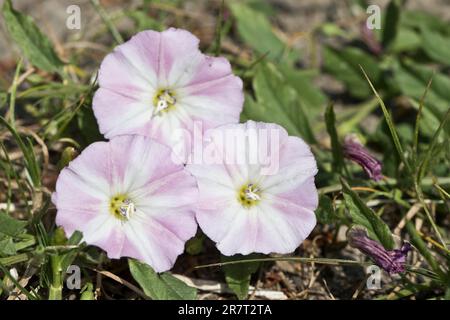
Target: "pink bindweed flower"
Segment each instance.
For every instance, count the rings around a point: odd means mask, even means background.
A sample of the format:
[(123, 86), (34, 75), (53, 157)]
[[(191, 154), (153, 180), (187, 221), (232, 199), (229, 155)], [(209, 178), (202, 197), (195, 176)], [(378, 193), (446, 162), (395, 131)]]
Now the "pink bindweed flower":
[(318, 196), (314, 181), (317, 170), (315, 159), (309, 148), (301, 138), (289, 136), (280, 125), (249, 121), (243, 124), (227, 125), (211, 130), (204, 146), (204, 158), (215, 154), (215, 160), (208, 163), (195, 163), (187, 165), (187, 169), (196, 177), (199, 188), (199, 199), (196, 211), (197, 221), (205, 234), (217, 243), (217, 247), (223, 255), (248, 254), (253, 252), (266, 253), (289, 253), (294, 251), (313, 229), (316, 223), (314, 211), (318, 204)]
[(241, 79), (233, 75), (230, 64), (225, 58), (206, 56), (199, 51), (199, 40), (192, 34), (185, 30), (171, 28), (162, 32), (144, 31), (137, 34), (127, 42), (119, 46), (103, 60), (99, 72), (99, 87), (93, 99), (93, 110), (99, 124), (100, 131), (108, 139), (121, 134), (135, 134), (148, 136), (168, 146), (180, 145), (184, 148), (184, 138), (172, 134), (177, 129), (185, 129), (192, 133), (194, 121), (201, 121), (205, 130), (221, 125), (238, 122), (244, 99)]
[(131, 257), (144, 261), (158, 272), (166, 271), (172, 267), (178, 255), (183, 252), (185, 241), (195, 235), (197, 227), (193, 207), (198, 191), (195, 179), (180, 165), (173, 164), (170, 160), (171, 149), (143, 136), (121, 136), (106, 142), (97, 142), (90, 145), (60, 173), (52, 199), (57, 209), (56, 223), (63, 227), (69, 236), (76, 230), (81, 231), (86, 242), (104, 249), (110, 258)]

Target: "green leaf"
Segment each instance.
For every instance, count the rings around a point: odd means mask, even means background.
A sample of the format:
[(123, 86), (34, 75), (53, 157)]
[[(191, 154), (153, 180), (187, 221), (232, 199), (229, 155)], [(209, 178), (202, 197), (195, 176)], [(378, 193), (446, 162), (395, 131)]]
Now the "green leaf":
[(448, 121), (450, 117), (450, 108), (449, 108), (442, 121), (435, 133), (432, 139), (429, 147), (425, 153), (424, 159), (422, 161), (419, 167), (417, 179), (419, 183), (423, 178), (427, 172), (429, 167), (433, 152), (434, 152), (438, 144), (438, 138), (442, 130), (442, 129)]
[(325, 224), (329, 224), (333, 222), (336, 218), (332, 200), (327, 196), (323, 194), (322, 194), (320, 195), (319, 196), (319, 205), (316, 211), (316, 215), (319, 222)]
[(318, 74), (318, 70), (300, 70), (293, 68), (286, 64), (279, 64), (278, 69), (282, 74), (286, 80), (288, 84), (294, 88), (297, 92), (307, 112), (316, 115), (322, 114), (323, 108), (327, 102), (327, 98), (325, 94), (317, 87), (313, 83), (314, 77)]
[(0, 236), (0, 257), (10, 256), (16, 254), (16, 248), (12, 238), (7, 236), (2, 237), (1, 233)]
[(0, 116), (0, 123), (4, 125), (11, 133), (22, 152), (24, 156), (24, 160), (26, 169), (29, 176), (34, 187), (39, 187), (41, 182), (40, 181), (40, 167), (36, 157), (34, 153), (33, 145), (29, 139), (23, 140), (15, 129), (15, 128), (10, 125), (4, 118)]
[(383, 100), (373, 85), (369, 77), (362, 66), (360, 66), (363, 73), (371, 89), (379, 102), (384, 115), (384, 118), (389, 129), (391, 136), (393, 142), (397, 151), (399, 157), (403, 162), (408, 173), (413, 174), (409, 163), (406, 158), (404, 151), (403, 153), (403, 148), (398, 135), (397, 130), (393, 121), (392, 117)]
[(188, 254), (193, 255), (197, 255), (201, 253), (204, 249), (204, 243), (205, 237), (203, 233), (201, 233), (188, 240), (185, 245), (186, 251)]
[(21, 49), (24, 55), (32, 64), (41, 69), (50, 72), (55, 72), (59, 71), (63, 64), (56, 54), (50, 41), (38, 28), (34, 23), (32, 18), (14, 10), (11, 3), (11, 0), (5, 0), (2, 10), (5, 23), (10, 35)]
[(326, 110), (325, 115), (325, 119), (327, 131), (331, 139), (332, 152), (333, 158), (333, 171), (337, 173), (341, 173), (344, 163), (344, 157), (341, 145), (339, 142), (338, 135), (336, 128), (336, 120), (333, 105), (330, 104)]
[(82, 107), (78, 110), (76, 119), (77, 121), (78, 127), (84, 139), (84, 143), (86, 146), (94, 142), (103, 140), (104, 138), (99, 131), (99, 127), (91, 107)]
[[(450, 77), (442, 73), (436, 72), (432, 69), (424, 66), (420, 66), (408, 61), (406, 61), (401, 64), (395, 65), (393, 69), (395, 82), (403, 94), (416, 100), (420, 101), (430, 79), (433, 78), (432, 83), (427, 93), (424, 105), (421, 123), (421, 128), (427, 136), (431, 137), (447, 111), (448, 105), (448, 101), (450, 101)], [(450, 127), (448, 124), (443, 129), (448, 134), (450, 134)]]
[(440, 273), (440, 268), (436, 260), (431, 252), (432, 252), (419, 234), (414, 225), (411, 221), (407, 221), (405, 227), (411, 238), (410, 240), (412, 244), (421, 254), (427, 261), (434, 271)]
[(140, 31), (149, 30), (164, 31), (165, 27), (161, 22), (156, 19), (152, 18), (148, 13), (147, 11), (141, 9), (139, 10), (133, 10), (127, 11), (126, 10), (125, 15), (132, 19), (136, 26), (136, 32)]
[(353, 47), (349, 47), (338, 50), (327, 46), (324, 50), (324, 65), (325, 71), (333, 75), (337, 79), (343, 82), (352, 96), (361, 99), (367, 98), (371, 93), (370, 87), (364, 78), (360, 71), (359, 65), (362, 66), (374, 83), (378, 82), (381, 73), (376, 60), (371, 56), (360, 49)]
[[(251, 276), (254, 273), (259, 269), (260, 263), (258, 262), (249, 262), (247, 263), (239, 264), (235, 264), (225, 265), (222, 267), (225, 274), (225, 278), (227, 283), (229, 287), (236, 295), (240, 300), (247, 298)], [(258, 258), (260, 255), (252, 254), (254, 255), (241, 256), (243, 255), (227, 256), (222, 256), (220, 261), (225, 262)]]
[(27, 222), (25, 221), (20, 221), (15, 219), (11, 217), (5, 213), (0, 213), (0, 235), (6, 235), (12, 237), (14, 237), (21, 233), (27, 224)]
[(421, 30), (422, 42), (423, 43), (422, 47), (425, 52), (429, 57), (435, 61), (442, 63), (446, 65), (450, 65), (450, 50), (449, 52), (450, 44), (450, 36), (445, 37), (437, 32), (430, 30), (423, 26)]
[(391, 233), (388, 226), (384, 222), (375, 212), (365, 205), (358, 195), (358, 194), (353, 191), (345, 180), (341, 178), (342, 189), (344, 196), (345, 204), (352, 219), (355, 224), (365, 227), (371, 237), (379, 241), (385, 248), (390, 250), (393, 249), (395, 244)]
[(263, 13), (255, 10), (243, 3), (235, 1), (228, 4), (233, 14), (237, 21), (237, 28), (240, 36), (244, 42), (261, 55), (268, 53), (268, 59), (279, 59), (285, 56), (286, 46), (281, 39), (276, 36), (272, 30), (272, 27), (269, 21)]
[(388, 48), (395, 39), (397, 34), (400, 17), (400, 5), (399, 0), (391, 0), (387, 8), (386, 13), (383, 29), (382, 38), (382, 44), (384, 48)]
[(419, 49), (422, 45), (422, 39), (419, 33), (418, 33), (411, 28), (404, 27), (400, 27), (398, 31), (398, 35), (397, 36), (392, 43), (390, 49), (392, 52), (397, 53), (408, 51), (410, 52)]
[[(66, 254), (60, 255), (60, 265), (62, 270), (67, 270), (67, 269), (73, 262), (78, 254), (79, 248), (69, 250)], [(75, 231), (67, 241), (67, 245), (78, 245), (82, 239), (82, 233), (78, 231)]]
[(134, 279), (137, 281), (144, 291), (146, 295), (155, 300), (195, 300), (197, 296), (197, 289), (190, 287), (183, 282), (167, 272), (158, 274), (148, 265), (133, 259), (128, 259), (130, 271)]
[(81, 289), (81, 293), (80, 300), (95, 300), (94, 288), (92, 283), (90, 282), (89, 282)]
[(450, 35), (450, 25), (446, 22), (441, 20), (435, 15), (428, 13), (424, 11), (404, 11), (401, 15), (401, 19), (400, 23), (402, 27), (403, 26), (411, 28), (420, 29), (424, 27), (430, 30), (436, 31), (445, 34)]
[(315, 138), (310, 126), (307, 114), (304, 109), (297, 91), (289, 85), (286, 80), (273, 64), (269, 63), (260, 64), (253, 80), (253, 87), (255, 92), (256, 100), (246, 101), (244, 108), (244, 118), (260, 121), (276, 123), (284, 127), (290, 135), (300, 136), (310, 143), (315, 143)]

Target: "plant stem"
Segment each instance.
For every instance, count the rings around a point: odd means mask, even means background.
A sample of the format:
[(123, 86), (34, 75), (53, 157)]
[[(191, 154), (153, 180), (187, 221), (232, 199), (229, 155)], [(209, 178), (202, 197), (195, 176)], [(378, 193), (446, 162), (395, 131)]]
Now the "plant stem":
[(408, 221), (405, 225), (406, 229), (409, 234), (411, 238), (411, 242), (417, 249), (425, 259), (433, 270), (436, 273), (441, 276), (442, 276), (442, 272), (439, 267), (438, 263), (428, 249), (427, 246), (420, 236), (412, 223), (413, 222)]
[(350, 132), (358, 125), (379, 105), (379, 102), (377, 98), (372, 98), (372, 99), (368, 101), (361, 105), (360, 106), (354, 115), (348, 120), (342, 123), (339, 127), (338, 131), (340, 135), (344, 135)]
[(263, 262), (283, 261), (287, 261), (307, 263), (313, 263), (329, 265), (347, 265), (362, 266), (374, 264), (371, 262), (362, 262), (354, 260), (333, 259), (327, 258), (315, 258), (293, 257), (270, 257), (272, 258), (251, 259), (247, 259), (232, 261), (203, 265), (195, 267), (197, 269), (199, 268), (216, 267), (227, 265), (246, 263)]
[[(450, 177), (442, 177), (434, 178), (428, 177), (421, 180), (421, 186), (431, 186), (437, 183), (440, 185), (450, 185)], [(334, 185), (328, 186), (320, 188), (319, 189), (319, 193), (324, 194), (341, 191), (342, 187), (339, 183)], [(395, 185), (398, 183), (396, 179), (392, 178), (391, 178), (386, 179), (386, 180), (378, 182), (377, 185), (381, 186), (388, 185)]]
[(15, 108), (16, 94), (18, 82), (19, 75), (22, 64), (22, 59), (20, 59), (17, 64), (13, 81), (9, 90), (10, 95), (9, 108), (9, 120), (12, 128), (15, 128)]
[(3, 258), (0, 258), (0, 265), (7, 266), (12, 265), (23, 262), (28, 261), (30, 257), (29, 256), (29, 255), (25, 253), (21, 253), (23, 254), (20, 254)]
[(124, 42), (124, 41), (117, 29), (111, 21), (108, 15), (100, 3), (99, 0), (91, 0), (91, 2), (97, 12), (111, 33), (117, 43), (120, 44)]
[(52, 277), (52, 281), (51, 285), (49, 289), (49, 294), (48, 299), (51, 300), (62, 300), (62, 275), (60, 265), (60, 260), (61, 260), (59, 256), (51, 256), (50, 259), (51, 259)]
[(414, 183), (417, 195), (420, 202), (432, 227), (443, 247), (447, 250), (447, 245), (442, 236), (430, 212), (429, 211), (424, 199), (422, 190), (418, 183), (416, 182)]

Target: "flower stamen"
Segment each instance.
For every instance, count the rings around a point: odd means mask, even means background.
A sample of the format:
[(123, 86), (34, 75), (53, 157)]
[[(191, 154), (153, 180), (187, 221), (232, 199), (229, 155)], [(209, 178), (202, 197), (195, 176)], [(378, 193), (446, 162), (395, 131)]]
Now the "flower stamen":
[(110, 208), (111, 213), (117, 218), (124, 221), (128, 221), (129, 220), (131, 216), (136, 210), (134, 203), (124, 195), (117, 195), (111, 199)]
[(166, 111), (175, 106), (176, 102), (176, 99), (172, 91), (165, 89), (161, 89), (163, 90), (159, 90), (154, 99), (154, 110), (153, 114), (158, 115)]
[(260, 190), (259, 189), (255, 187), (254, 189), (253, 184), (249, 184), (245, 191), (245, 195), (248, 200), (255, 200), (253, 201), (259, 200), (261, 199), (260, 195), (256, 193)]
[(252, 206), (258, 203), (261, 199), (260, 193), (260, 189), (258, 187), (251, 183), (248, 184), (243, 186), (240, 190), (238, 194), (238, 199), (241, 204), (245, 207), (247, 208)]

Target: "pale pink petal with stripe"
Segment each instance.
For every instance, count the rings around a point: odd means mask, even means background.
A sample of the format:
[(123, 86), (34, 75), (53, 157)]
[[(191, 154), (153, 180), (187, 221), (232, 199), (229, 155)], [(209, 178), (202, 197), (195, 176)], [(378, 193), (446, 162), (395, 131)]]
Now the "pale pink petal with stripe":
[(195, 234), (197, 229), (194, 207), (198, 191), (195, 179), (185, 170), (183, 165), (173, 163), (170, 157), (171, 149), (147, 137), (125, 135), (114, 138), (108, 142), (98, 142), (89, 146), (60, 173), (52, 199), (57, 209), (56, 223), (63, 226), (68, 236), (77, 230), (83, 233), (83, 239), (88, 244), (97, 246), (105, 250), (110, 258), (130, 257), (142, 260), (159, 272), (171, 269), (178, 255), (183, 252), (185, 242)]

